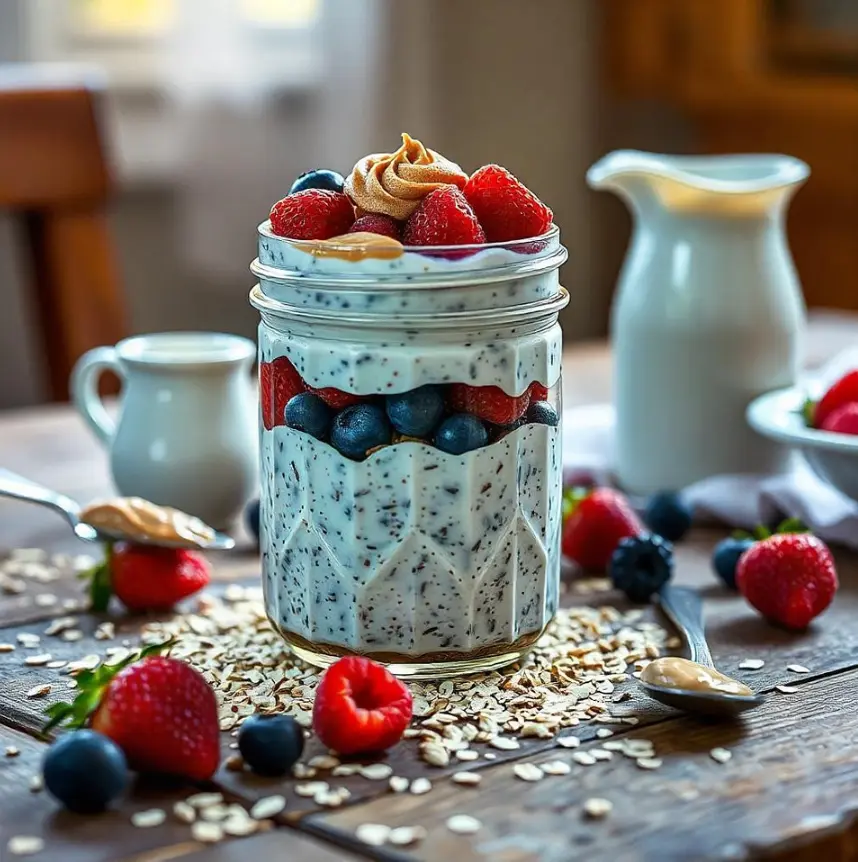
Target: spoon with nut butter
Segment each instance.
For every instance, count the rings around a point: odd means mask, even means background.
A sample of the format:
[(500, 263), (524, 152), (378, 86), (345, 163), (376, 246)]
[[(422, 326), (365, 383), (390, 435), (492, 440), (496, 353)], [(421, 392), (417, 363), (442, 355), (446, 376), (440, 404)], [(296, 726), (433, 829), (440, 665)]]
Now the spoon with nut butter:
[(124, 541), (166, 547), (210, 550), (231, 549), (235, 543), (231, 537), (215, 530), (197, 518), (170, 507), (160, 506), (138, 497), (115, 497), (83, 507), (70, 498), (5, 469), (0, 469), (0, 496), (40, 504), (58, 511), (68, 521), (77, 537), (85, 541)]
[(666, 657), (654, 660), (641, 672), (640, 685), (649, 696), (663, 703), (684, 711), (716, 716), (732, 716), (760, 705), (765, 698), (744, 684), (723, 674), (715, 668), (704, 634), (702, 601), (696, 591), (667, 584), (658, 593), (660, 606), (666, 615), (674, 624), (687, 645), (690, 658)]

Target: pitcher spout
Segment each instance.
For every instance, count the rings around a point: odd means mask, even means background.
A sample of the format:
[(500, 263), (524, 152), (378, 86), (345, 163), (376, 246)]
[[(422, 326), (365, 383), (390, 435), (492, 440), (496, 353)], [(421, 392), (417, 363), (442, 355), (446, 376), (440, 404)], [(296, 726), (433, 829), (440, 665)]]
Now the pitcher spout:
[(638, 212), (650, 200), (668, 209), (727, 215), (752, 215), (780, 210), (792, 194), (809, 176), (809, 166), (798, 158), (776, 154), (747, 154), (720, 156), (670, 156), (631, 150), (618, 150), (607, 155), (593, 165), (587, 173), (588, 184), (595, 189), (612, 191), (622, 197)]

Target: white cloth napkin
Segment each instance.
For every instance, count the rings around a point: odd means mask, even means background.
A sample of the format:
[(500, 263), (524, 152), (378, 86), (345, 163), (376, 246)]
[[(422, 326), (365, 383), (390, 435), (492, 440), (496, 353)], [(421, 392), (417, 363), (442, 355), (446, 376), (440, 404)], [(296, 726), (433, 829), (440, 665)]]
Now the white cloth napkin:
[[(782, 518), (797, 517), (822, 539), (858, 548), (858, 505), (815, 475), (801, 456), (796, 453), (791, 470), (780, 475), (727, 475), (708, 478), (683, 489), (683, 494), (693, 506), (697, 520), (717, 520), (742, 529), (750, 529), (761, 523), (770, 524)], [(610, 404), (587, 406), (564, 411), (564, 478), (566, 485), (591, 481), (600, 484), (610, 484), (614, 459), (614, 411)], [(803, 381), (811, 395), (819, 392), (849, 369), (858, 368), (858, 350), (848, 350), (836, 357), (823, 368)]]

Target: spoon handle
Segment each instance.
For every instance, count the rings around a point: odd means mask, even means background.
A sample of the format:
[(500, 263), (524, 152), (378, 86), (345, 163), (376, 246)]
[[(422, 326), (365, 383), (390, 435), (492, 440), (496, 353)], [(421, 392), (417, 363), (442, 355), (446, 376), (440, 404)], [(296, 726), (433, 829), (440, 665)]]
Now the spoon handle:
[(6, 469), (0, 468), (0, 495), (14, 499), (44, 505), (59, 511), (74, 528), (79, 522), (80, 507), (74, 500)]
[(696, 590), (666, 584), (659, 592), (659, 602), (664, 612), (677, 628), (687, 643), (691, 660), (707, 667), (715, 667), (704, 634), (703, 604)]

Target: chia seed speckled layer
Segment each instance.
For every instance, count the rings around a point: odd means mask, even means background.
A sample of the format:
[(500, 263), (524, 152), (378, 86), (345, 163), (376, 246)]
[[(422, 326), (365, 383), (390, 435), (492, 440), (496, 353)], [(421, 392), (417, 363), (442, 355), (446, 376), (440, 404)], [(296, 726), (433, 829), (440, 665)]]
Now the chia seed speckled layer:
[(363, 462), (350, 462), (324, 443), (283, 426), (262, 434), (263, 493), (261, 506), (264, 592), (269, 615), (283, 628), (312, 641), (359, 651), (388, 651), (415, 656), (441, 651), (469, 651), (497, 643), (511, 643), (544, 627), (556, 609), (559, 589), (561, 501), (560, 430), (542, 425), (525, 425), (490, 446), (459, 456), (448, 455), (424, 444), (404, 443), (382, 449)]

